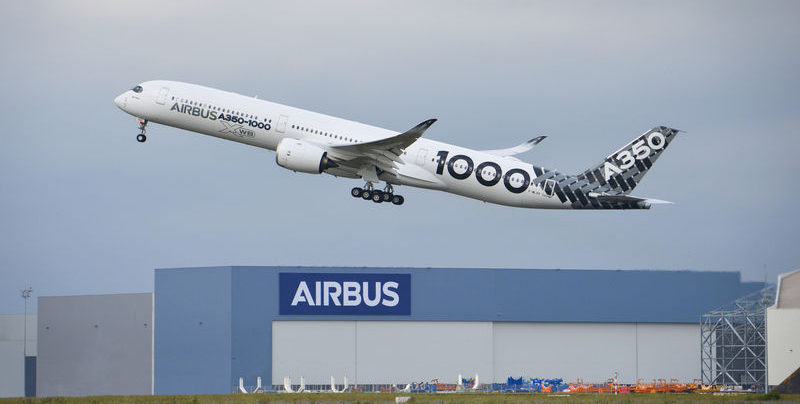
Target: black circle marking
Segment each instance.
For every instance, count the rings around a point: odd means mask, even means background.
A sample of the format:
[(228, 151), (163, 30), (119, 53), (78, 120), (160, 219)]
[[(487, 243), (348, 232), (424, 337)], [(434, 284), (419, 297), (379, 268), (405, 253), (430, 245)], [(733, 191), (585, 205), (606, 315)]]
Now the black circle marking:
[[(527, 171), (520, 169), (516, 168), (508, 171), (504, 176), (504, 185), (510, 192), (515, 193), (521, 193), (525, 191), (529, 187), (530, 183), (530, 176)], [(521, 174), (524, 179), (523, 184), (519, 187), (513, 187), (510, 181), (510, 177), (514, 174)]]
[[(496, 163), (491, 161), (487, 161), (482, 163), (477, 166), (475, 175), (479, 183), (483, 185), (488, 187), (493, 186), (499, 182), (502, 175), (502, 171), (500, 166)], [(482, 172), (485, 167), (491, 167), (495, 169), (495, 174), (493, 178), (487, 181), (483, 176)]]
[[(455, 155), (449, 160), (447, 165), (448, 171), (452, 177), (456, 179), (461, 180), (468, 178), (471, 174), (473, 170), (474, 165), (473, 160), (469, 157), (465, 155)], [(464, 160), (467, 164), (467, 168), (465, 172), (460, 174), (455, 171), (454, 166), (455, 162), (459, 160)]]

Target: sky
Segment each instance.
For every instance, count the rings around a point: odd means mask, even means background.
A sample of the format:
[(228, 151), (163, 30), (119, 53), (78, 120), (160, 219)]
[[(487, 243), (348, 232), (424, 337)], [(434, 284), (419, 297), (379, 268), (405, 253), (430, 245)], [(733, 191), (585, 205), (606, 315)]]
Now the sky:
[[(9, 1), (0, 14), (0, 115), (4, 128), (0, 135), (0, 313), (23, 312), (20, 290), (30, 285), (37, 296), (153, 291), (153, 268), (229, 265), (456, 267), (740, 271), (744, 281), (775, 281), (777, 274), (800, 268), (797, 149), (800, 144), (800, 1), (681, 1), (299, 2), (194, 1), (113, 2)], [(503, 207), (440, 192), (400, 186), (406, 205), (375, 204), (348, 196), (361, 181), (290, 172), (276, 165), (274, 152), (159, 125), (149, 125), (147, 143), (136, 143), (136, 120), (113, 105), (114, 97), (140, 82), (155, 79), (178, 80), (218, 88), (402, 132), (431, 117), (439, 119), (425, 137), (476, 149), (508, 148), (540, 134), (549, 138), (519, 158), (567, 173), (579, 173), (650, 128), (663, 125), (685, 130), (655, 164), (633, 194), (676, 202), (642, 211), (552, 211)]]

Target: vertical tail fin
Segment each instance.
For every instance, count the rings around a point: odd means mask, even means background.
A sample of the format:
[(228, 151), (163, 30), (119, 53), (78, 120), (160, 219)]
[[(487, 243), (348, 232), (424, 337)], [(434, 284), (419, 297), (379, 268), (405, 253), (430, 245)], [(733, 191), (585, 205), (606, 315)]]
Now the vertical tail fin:
[(598, 190), (609, 191), (616, 193), (628, 194), (637, 185), (674, 138), (681, 131), (663, 126), (659, 126), (647, 131), (607, 157), (600, 163), (577, 176), (578, 181), (587, 180), (589, 185)]

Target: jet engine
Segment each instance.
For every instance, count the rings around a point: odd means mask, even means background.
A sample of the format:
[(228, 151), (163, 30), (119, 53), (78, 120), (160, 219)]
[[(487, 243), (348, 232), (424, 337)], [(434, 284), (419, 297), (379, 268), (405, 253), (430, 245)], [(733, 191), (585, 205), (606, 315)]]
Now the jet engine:
[(339, 166), (335, 162), (329, 159), (326, 151), (314, 144), (301, 140), (288, 138), (284, 138), (279, 143), (276, 149), (276, 161), (278, 165), (287, 169), (297, 172), (316, 174), (320, 174), (326, 169)]

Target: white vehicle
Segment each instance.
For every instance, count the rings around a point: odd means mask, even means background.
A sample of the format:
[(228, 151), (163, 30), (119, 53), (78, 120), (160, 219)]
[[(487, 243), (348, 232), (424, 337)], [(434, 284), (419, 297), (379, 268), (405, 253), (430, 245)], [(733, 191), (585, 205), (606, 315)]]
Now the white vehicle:
[[(172, 81), (147, 81), (120, 95), (114, 100), (116, 105), (139, 120), (138, 142), (146, 141), (145, 129), (148, 123), (154, 122), (275, 151), (277, 164), (292, 171), (315, 174), (326, 173), (336, 176), (365, 180), (365, 186), (351, 189), (351, 196), (379, 203), (403, 204), (404, 198), (394, 192), (394, 186), (405, 185), (447, 192), (492, 203), (516, 207), (558, 209), (649, 209), (650, 204), (664, 201), (628, 196), (679, 131), (663, 126), (650, 129), (596, 165), (577, 175), (568, 175), (521, 161), (513, 156), (531, 149), (546, 137), (540, 136), (515, 147), (495, 150), (475, 150), (422, 138), (423, 133), (437, 120), (431, 118), (402, 133), (207, 87)], [(382, 191), (375, 187), (380, 181), (386, 183)]]

